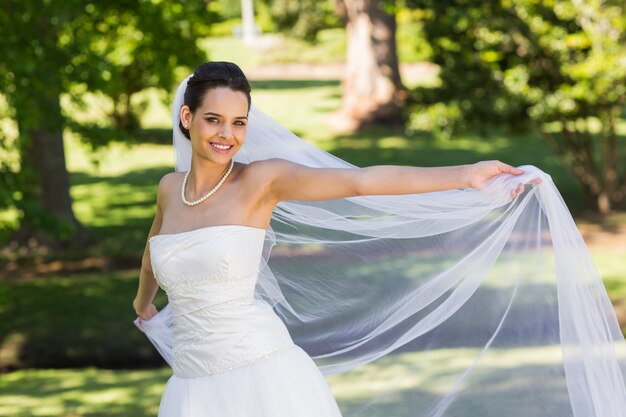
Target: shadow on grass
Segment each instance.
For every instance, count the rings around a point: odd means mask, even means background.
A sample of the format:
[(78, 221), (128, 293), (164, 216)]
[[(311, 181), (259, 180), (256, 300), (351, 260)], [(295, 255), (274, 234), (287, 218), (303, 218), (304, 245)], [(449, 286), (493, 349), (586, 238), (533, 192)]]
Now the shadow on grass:
[[(119, 176), (89, 175), (82, 172), (72, 173), (70, 177), (73, 187), (84, 191), (74, 193), (74, 203), (89, 207), (89, 213), (91, 217), (88, 228), (95, 236), (98, 243), (93, 247), (85, 249), (84, 256), (119, 256), (140, 259), (146, 244), (146, 240), (156, 211), (156, 194), (160, 178), (172, 169), (163, 168), (138, 170)], [(81, 253), (75, 253), (79, 258)]]
[[(565, 415), (571, 413), (569, 398), (562, 374), (555, 367), (528, 364), (501, 368), (492, 367), (472, 375), (464, 388), (446, 410), (445, 415), (460, 417), (497, 417), (506, 416), (515, 417)], [(357, 416), (370, 417), (407, 416), (427, 416), (445, 398), (437, 392), (446, 391), (459, 373), (458, 369), (447, 375), (450, 365), (443, 360), (429, 366), (438, 369), (432, 373), (424, 369), (415, 369), (410, 374), (404, 366), (405, 378), (393, 378), (385, 388), (392, 391), (377, 397), (372, 394), (371, 398), (362, 394), (339, 398), (338, 402), (345, 417)], [(398, 389), (396, 393), (392, 388), (394, 382), (399, 386), (411, 386), (410, 388)], [(430, 379), (423, 380), (421, 372), (428, 373)], [(419, 380), (419, 384), (411, 383)], [(355, 384), (359, 383), (355, 377)], [(371, 402), (374, 397), (376, 402)]]
[(469, 164), (484, 160), (497, 159), (514, 166), (525, 165), (534, 165), (551, 175), (572, 212), (577, 213), (584, 210), (585, 205), (581, 187), (563, 165), (560, 159), (555, 155), (546, 141), (530, 133), (512, 135), (500, 129), (486, 129), (486, 134), (482, 135), (469, 133), (447, 141), (437, 140), (430, 134), (419, 132), (408, 136), (403, 128), (372, 127), (363, 132), (352, 135), (339, 135), (332, 139), (318, 143), (327, 151), (351, 163), (361, 167), (373, 165), (393, 164), (411, 166), (444, 166)]
[(80, 370), (66, 370), (22, 371), (0, 377), (0, 415), (15, 416), (88, 416), (92, 417), (101, 416), (130, 417), (152, 416), (156, 415), (161, 394), (166, 381), (171, 371), (165, 368), (153, 371), (110, 371), (89, 368)]
[[(79, 275), (71, 277), (40, 278), (25, 282), (2, 282), (2, 288), (6, 295), (0, 306), (0, 369), (5, 370), (27, 367), (59, 368), (68, 367), (95, 366), (106, 368), (133, 368), (160, 365), (164, 363), (142, 333), (132, 323), (136, 316), (131, 305), (138, 286), (138, 270), (107, 275), (99, 273)], [(166, 301), (165, 294), (159, 291), (155, 300), (155, 305), (162, 306)]]

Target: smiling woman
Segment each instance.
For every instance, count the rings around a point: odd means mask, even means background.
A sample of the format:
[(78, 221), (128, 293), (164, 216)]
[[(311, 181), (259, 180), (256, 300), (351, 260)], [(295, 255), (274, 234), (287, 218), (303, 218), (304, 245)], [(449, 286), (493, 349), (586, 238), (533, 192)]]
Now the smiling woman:
[[(201, 106), (196, 112), (202, 114), (196, 118), (188, 105), (181, 107), (181, 120), (185, 129), (188, 129), (190, 140), (206, 138), (214, 140), (209, 142), (217, 150), (230, 150), (236, 145), (240, 148), (245, 140), (248, 108), (244, 96), (241, 92), (232, 90), (228, 87), (218, 87), (210, 90), (206, 93)], [(205, 111), (205, 109), (212, 109), (215, 111)], [(229, 142), (232, 138), (237, 142)]]
[[(306, 143), (252, 105), (240, 70), (231, 63), (206, 63), (179, 86), (173, 108), (176, 172), (165, 175), (158, 188), (157, 211), (146, 247), (135, 304), (136, 322), (174, 370), (160, 404), (159, 417), (200, 415), (280, 417), (371, 415), (476, 417), (557, 415), (562, 416), (621, 417), (626, 405), (626, 347), (611, 306), (588, 251), (551, 177), (532, 165), (515, 168), (496, 160), (451, 167), (355, 166)], [(367, 374), (368, 388), (339, 408), (322, 375), (360, 371), (365, 364), (385, 364), (383, 371)], [(159, 286), (167, 293), (169, 302), (159, 313), (151, 302)], [(185, 196), (199, 196), (212, 187), (211, 196), (192, 208), (184, 204)], [(204, 89), (194, 105), (187, 102), (189, 90)], [(512, 365), (506, 358), (525, 356)], [(434, 367), (432, 358), (446, 358)]]

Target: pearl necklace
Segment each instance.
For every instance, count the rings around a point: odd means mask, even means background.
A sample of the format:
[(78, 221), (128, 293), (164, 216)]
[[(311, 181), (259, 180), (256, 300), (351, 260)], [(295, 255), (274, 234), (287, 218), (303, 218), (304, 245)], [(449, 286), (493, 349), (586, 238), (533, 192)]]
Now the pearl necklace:
[(181, 189), (181, 195), (183, 203), (189, 206), (194, 206), (200, 204), (208, 198), (213, 194), (220, 188), (227, 178), (231, 172), (234, 165), (233, 159), (231, 159), (230, 164), (224, 175), (215, 187), (202, 197), (200, 199), (190, 202), (185, 197), (185, 191), (190, 170), (187, 171), (184, 178)]

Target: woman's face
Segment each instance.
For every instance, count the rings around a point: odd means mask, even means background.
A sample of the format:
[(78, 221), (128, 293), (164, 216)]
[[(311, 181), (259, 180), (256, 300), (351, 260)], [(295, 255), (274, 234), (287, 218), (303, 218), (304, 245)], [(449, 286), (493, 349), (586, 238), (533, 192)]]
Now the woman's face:
[(181, 120), (183, 124), (189, 131), (194, 152), (205, 158), (220, 164), (228, 163), (245, 142), (248, 119), (248, 101), (246, 95), (242, 92), (233, 90), (227, 87), (217, 87), (207, 91), (200, 107), (197, 108), (195, 114), (191, 114), (187, 105), (181, 108)]

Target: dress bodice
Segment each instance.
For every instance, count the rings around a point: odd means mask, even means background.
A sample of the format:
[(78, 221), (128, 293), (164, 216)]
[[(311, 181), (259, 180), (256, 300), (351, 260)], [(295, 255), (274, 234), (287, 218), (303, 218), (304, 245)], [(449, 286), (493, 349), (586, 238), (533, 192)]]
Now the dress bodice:
[(240, 225), (211, 226), (182, 233), (157, 235), (150, 238), (150, 259), (156, 280), (167, 294), (173, 317), (174, 342), (172, 353), (172, 364), (175, 374), (185, 377), (201, 376), (233, 369), (293, 346), (293, 342), (281, 320), (267, 303), (254, 297), (255, 287), (261, 265), (265, 233), (265, 229)]
[(186, 232), (153, 236), (150, 240), (150, 258), (156, 280), (168, 295), (174, 316), (199, 309), (244, 299), (251, 300), (254, 294), (254, 288), (260, 265), (265, 233), (265, 229), (238, 225), (208, 226), (207, 227)]

